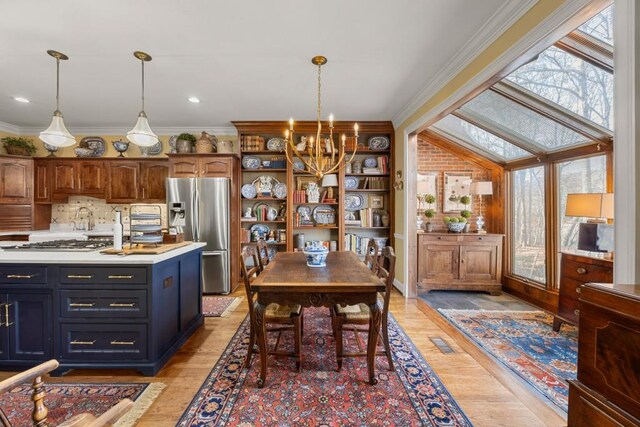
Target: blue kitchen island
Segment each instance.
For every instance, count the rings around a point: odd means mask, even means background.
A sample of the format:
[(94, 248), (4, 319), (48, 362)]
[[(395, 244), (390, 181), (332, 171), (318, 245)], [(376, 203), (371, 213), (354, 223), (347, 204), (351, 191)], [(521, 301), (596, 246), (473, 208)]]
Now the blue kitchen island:
[(0, 370), (22, 370), (53, 358), (60, 362), (60, 368), (53, 373), (59, 375), (71, 369), (134, 369), (149, 377), (155, 375), (196, 329), (203, 324), (201, 300), (202, 291), (201, 258), (203, 243), (194, 243), (159, 255), (134, 255), (122, 256), (102, 254), (98, 251), (83, 252), (12, 251), (0, 250)]

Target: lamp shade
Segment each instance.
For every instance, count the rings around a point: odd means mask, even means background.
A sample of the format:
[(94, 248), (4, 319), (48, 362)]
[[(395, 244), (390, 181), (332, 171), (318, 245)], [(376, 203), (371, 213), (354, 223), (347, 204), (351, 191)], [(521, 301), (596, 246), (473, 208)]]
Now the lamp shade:
[(611, 219), (614, 218), (613, 205), (614, 207), (613, 193), (579, 193), (577, 194), (568, 194), (567, 198), (565, 216), (574, 217), (603, 218)]
[(149, 125), (148, 120), (144, 111), (141, 111), (138, 117), (137, 123), (133, 129), (127, 133), (127, 137), (129, 141), (139, 146), (145, 147), (149, 147), (154, 145), (159, 141), (158, 137), (151, 129)]
[(336, 174), (327, 174), (329, 175), (324, 175), (322, 181), (322, 187), (337, 187), (338, 185), (338, 179)]
[(490, 181), (473, 181), (470, 186), (470, 194), (475, 195), (493, 195), (492, 182)]
[(45, 143), (57, 147), (66, 147), (74, 145), (76, 141), (66, 128), (64, 123), (62, 114), (57, 109), (53, 115), (52, 121), (49, 127), (44, 131), (40, 133), (39, 138)]

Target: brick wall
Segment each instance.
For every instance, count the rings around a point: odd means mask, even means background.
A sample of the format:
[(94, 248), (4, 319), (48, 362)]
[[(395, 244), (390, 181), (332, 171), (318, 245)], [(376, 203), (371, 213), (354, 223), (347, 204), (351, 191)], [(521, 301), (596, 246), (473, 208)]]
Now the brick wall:
[[(442, 231), (446, 230), (443, 220), (443, 216), (458, 216), (458, 214), (443, 214), (444, 172), (458, 172), (471, 173), (473, 181), (486, 181), (491, 180), (491, 171), (483, 168), (473, 163), (453, 155), (433, 145), (422, 139), (418, 139), (418, 154), (417, 169), (419, 173), (434, 172), (438, 172), (438, 179), (437, 214), (431, 221), (434, 226), (434, 231)], [(480, 209), (479, 196), (472, 196), (472, 201), (471, 210), (473, 214), (469, 220), (472, 231), (476, 229), (475, 222)], [(491, 196), (483, 196), (483, 212), (485, 215), (485, 222), (489, 221), (488, 214), (488, 203), (490, 203)]]

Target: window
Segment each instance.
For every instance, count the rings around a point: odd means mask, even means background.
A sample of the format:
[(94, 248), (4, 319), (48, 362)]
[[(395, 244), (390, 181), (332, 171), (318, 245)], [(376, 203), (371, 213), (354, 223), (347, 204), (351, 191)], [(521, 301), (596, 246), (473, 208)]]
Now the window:
[(578, 30), (581, 31), (610, 45), (614, 45), (613, 38), (613, 5), (608, 7), (579, 27)]
[(511, 172), (512, 184), (512, 255), (511, 272), (515, 275), (541, 283), (546, 283), (545, 211), (545, 170), (543, 165), (531, 168), (523, 169)]
[(602, 155), (592, 157), (573, 160), (560, 163), (557, 165), (558, 187), (558, 202), (560, 219), (560, 239), (559, 246), (561, 250), (571, 249), (576, 250), (578, 242), (578, 228), (580, 223), (586, 221), (586, 218), (568, 217), (564, 216), (566, 205), (567, 194), (574, 193), (606, 193), (606, 156)]

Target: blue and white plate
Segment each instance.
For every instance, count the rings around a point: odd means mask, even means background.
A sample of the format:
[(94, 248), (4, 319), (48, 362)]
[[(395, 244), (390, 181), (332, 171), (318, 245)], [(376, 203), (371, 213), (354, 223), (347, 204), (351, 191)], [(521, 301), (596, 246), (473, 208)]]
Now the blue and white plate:
[(309, 218), (309, 221), (311, 218), (312, 210), (310, 206), (304, 205), (302, 205), (297, 208), (297, 213), (300, 214), (300, 218), (301, 220), (305, 218), (305, 217)]
[(274, 186), (273, 193), (276, 198), (281, 199), (285, 199), (287, 196), (287, 188), (286, 184), (282, 183), (279, 183)]
[(351, 176), (347, 176), (346, 178), (345, 176), (345, 189), (349, 190), (352, 189), (357, 189), (359, 184), (359, 178)]
[(254, 224), (250, 229), (253, 241), (254, 231), (257, 231), (258, 235), (258, 237), (264, 239), (265, 241), (267, 240), (270, 229), (267, 225), (263, 224)]
[(368, 148), (371, 150), (385, 150), (389, 149), (390, 145), (390, 141), (388, 137), (384, 136), (374, 136), (368, 139)]
[(256, 169), (260, 168), (261, 164), (261, 160), (260, 158), (256, 156), (248, 155), (249, 156), (244, 156), (242, 160), (242, 167), (245, 169)]
[(336, 224), (335, 217), (335, 210), (332, 206), (328, 205), (319, 205), (314, 208), (313, 213), (313, 218), (317, 224), (327, 225), (332, 224)]
[(303, 171), (305, 170), (305, 166), (303, 162), (299, 160), (297, 160), (293, 162), (293, 167), (294, 171)]
[(363, 195), (355, 193), (347, 193), (345, 196), (345, 209), (347, 210), (354, 211), (359, 210), (365, 208), (365, 203)]
[(377, 167), (377, 159), (374, 157), (368, 157), (370, 158), (366, 158), (363, 163), (364, 167), (370, 168), (374, 168)]
[(274, 151), (284, 151), (286, 145), (286, 141), (282, 138), (275, 137), (268, 140), (266, 145), (267, 149), (267, 150)]
[(244, 184), (241, 189), (241, 193), (244, 198), (251, 199), (255, 198), (257, 194), (257, 191), (254, 185), (250, 184)]

